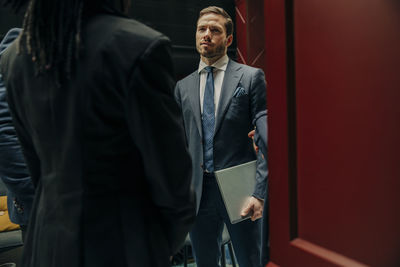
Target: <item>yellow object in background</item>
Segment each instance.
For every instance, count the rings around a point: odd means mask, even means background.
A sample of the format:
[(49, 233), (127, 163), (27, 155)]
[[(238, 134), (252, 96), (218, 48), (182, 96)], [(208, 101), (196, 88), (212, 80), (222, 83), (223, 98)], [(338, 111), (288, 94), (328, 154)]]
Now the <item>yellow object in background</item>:
[(15, 224), (10, 221), (7, 206), (7, 196), (0, 196), (0, 232), (15, 230), (20, 228), (19, 225)]

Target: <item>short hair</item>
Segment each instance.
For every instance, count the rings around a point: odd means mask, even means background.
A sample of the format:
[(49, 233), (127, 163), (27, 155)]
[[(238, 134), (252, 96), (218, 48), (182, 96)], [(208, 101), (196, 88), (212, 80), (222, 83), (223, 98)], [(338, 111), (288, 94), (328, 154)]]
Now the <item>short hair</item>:
[(207, 14), (212, 13), (223, 16), (226, 19), (225, 26), (227, 36), (233, 34), (233, 21), (231, 17), (223, 8), (215, 6), (210, 6), (205, 8), (200, 11), (198, 20), (197, 21), (203, 16)]

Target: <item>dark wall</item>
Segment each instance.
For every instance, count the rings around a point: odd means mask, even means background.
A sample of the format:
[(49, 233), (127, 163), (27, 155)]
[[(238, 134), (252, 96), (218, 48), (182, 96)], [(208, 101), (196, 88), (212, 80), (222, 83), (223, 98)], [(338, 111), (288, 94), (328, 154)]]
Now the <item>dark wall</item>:
[(16, 27), (22, 27), (23, 15), (21, 11), (20, 14), (15, 14), (11, 9), (0, 6), (0, 41), (8, 31), (10, 29)]
[[(234, 0), (215, 0), (211, 1), (187, 0), (186, 1), (180, 0), (152, 0), (134, 0), (132, 3), (131, 16), (140, 21), (154, 28), (168, 36), (171, 39), (173, 47), (173, 58), (176, 76), (179, 79), (191, 73), (197, 68), (199, 61), (199, 57), (196, 51), (195, 44), (195, 35), (197, 18), (200, 10), (208, 6), (213, 5), (223, 7), (231, 16), (235, 22), (235, 9)], [(236, 58), (236, 38), (228, 52), (232, 58)]]
[[(168, 36), (171, 39), (173, 47), (173, 58), (175, 69), (176, 77), (181, 78), (195, 70), (200, 60), (195, 48), (195, 33), (197, 20), (199, 11), (207, 6), (214, 5), (222, 7), (231, 15), (235, 22), (235, 9), (234, 0), (177, 0), (133, 0), (130, 15), (134, 18), (154, 28)], [(3, 36), (11, 27), (22, 27), (23, 14), (16, 15), (8, 8), (0, 7), (0, 35)], [(236, 58), (236, 40), (234, 37), (234, 41), (228, 52), (232, 58)]]

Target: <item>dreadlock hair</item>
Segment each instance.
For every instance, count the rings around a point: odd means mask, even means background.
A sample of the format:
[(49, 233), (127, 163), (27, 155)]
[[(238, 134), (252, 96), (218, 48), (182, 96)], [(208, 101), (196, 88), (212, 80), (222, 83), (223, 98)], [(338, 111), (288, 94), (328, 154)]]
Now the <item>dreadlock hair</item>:
[(17, 48), (18, 53), (25, 52), (30, 55), (35, 65), (36, 74), (51, 74), (58, 87), (71, 77), (75, 69), (79, 55), (81, 40), (81, 25), (84, 16), (98, 11), (103, 4), (116, 8), (121, 11), (126, 13), (129, 8), (130, 0), (0, 0), (5, 5), (10, 5), (16, 12), (28, 3), (27, 10), (24, 17), (23, 28)]
[(23, 30), (18, 45), (18, 52), (26, 52), (31, 56), (35, 66), (36, 74), (46, 73), (52, 76), (58, 87), (66, 80), (70, 78), (79, 55), (81, 20), (84, 0), (30, 0), (23, 22)]

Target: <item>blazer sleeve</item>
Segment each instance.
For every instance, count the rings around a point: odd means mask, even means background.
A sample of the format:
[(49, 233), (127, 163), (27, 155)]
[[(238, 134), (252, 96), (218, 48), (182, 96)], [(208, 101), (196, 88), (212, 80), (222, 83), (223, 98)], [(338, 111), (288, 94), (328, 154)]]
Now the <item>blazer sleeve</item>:
[(267, 109), (266, 96), (266, 82), (264, 72), (260, 69), (256, 69), (253, 73), (250, 87), (251, 109), (251, 121), (254, 121), (258, 113), (262, 111)]
[[(34, 193), (34, 189), (29, 172), (28, 171), (22, 151), (15, 129), (13, 125), (9, 108), (6, 98), (6, 90), (2, 75), (0, 70), (0, 175), (9, 192), (12, 196), (17, 198), (19, 202), (23, 202), (24, 206), (29, 206), (31, 205)], [(3, 53), (8, 47), (18, 36), (21, 30), (22, 29), (12, 29), (7, 34), (3, 41), (0, 44), (0, 58)]]
[(254, 141), (259, 148), (261, 152), (264, 156), (267, 156), (267, 144), (268, 136), (267, 128), (268, 130), (267, 117), (267, 110), (266, 110), (259, 112), (253, 122), (254, 126), (256, 127), (255, 130)]
[[(266, 110), (266, 86), (265, 75), (261, 69), (256, 69), (253, 75), (252, 80), (250, 93), (251, 101), (251, 119), (253, 123), (256, 119), (257, 115), (261, 112)], [(253, 196), (260, 199), (264, 199), (266, 195), (265, 191), (267, 186), (268, 180), (268, 172), (267, 159), (266, 155), (264, 160), (261, 156), (262, 155), (258, 155), (257, 164), (256, 186), (254, 191)]]
[[(20, 146), (24, 148), (22, 150), (25, 160), (26, 164), (28, 168), (33, 185), (36, 186), (39, 180), (40, 176), (40, 161), (36, 153), (30, 133), (30, 131), (23, 125), (28, 125), (21, 121), (20, 112), (24, 112), (23, 107), (16, 107), (14, 104), (14, 99), (19, 98), (15, 91), (10, 85), (5, 82), (6, 92), (7, 96), (8, 108), (12, 118), (12, 123), (14, 127)], [(1, 55), (0, 66), (0, 72), (4, 80), (3, 81), (9, 80), (8, 74), (10, 57), (15, 56), (16, 54), (16, 49), (14, 45), (9, 48)]]
[(268, 178), (268, 170), (267, 159), (262, 157), (261, 153), (257, 153), (257, 161), (256, 180), (256, 184), (253, 195), (254, 196), (260, 199), (264, 199), (265, 200), (267, 196)]
[(170, 254), (173, 255), (181, 246), (194, 221), (195, 215), (195, 196), (191, 187), (191, 174), (192, 168), (191, 159), (185, 143), (185, 134), (183, 129), (181, 112), (174, 96), (174, 82), (170, 52), (170, 44), (168, 38), (162, 37), (154, 41), (146, 50), (140, 58), (135, 68), (130, 82), (129, 93), (127, 98), (128, 120), (131, 133), (142, 156), (146, 178), (150, 188), (151, 199), (161, 213), (161, 222), (167, 235), (170, 248)]
[[(11, 116), (8, 111), (8, 106), (5, 100), (1, 94), (1, 80), (0, 83), (0, 122), (1, 120), (0, 126), (0, 175), (8, 190), (12, 192), (15, 195), (21, 196), (22, 199), (24, 195), (33, 194), (34, 189), (31, 180), (17, 136), (14, 128), (11, 122)], [(5, 119), (9, 121), (9, 123), (4, 123)]]

